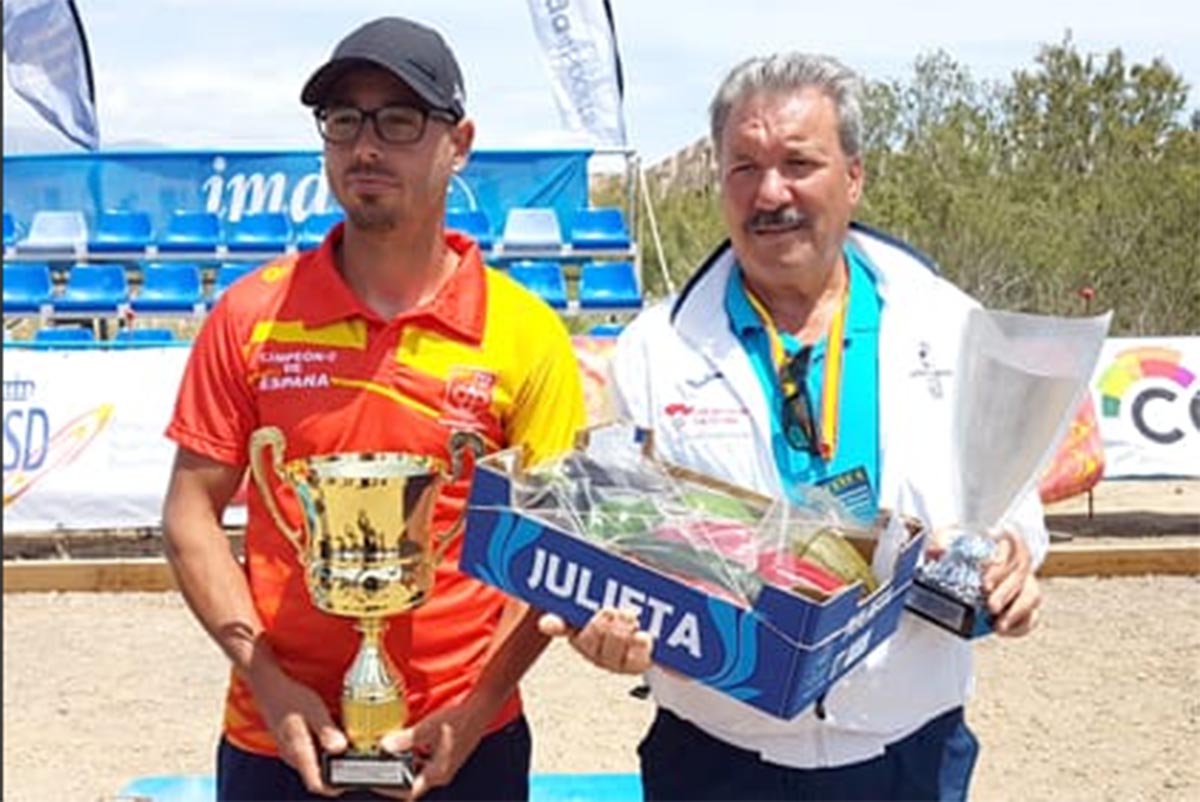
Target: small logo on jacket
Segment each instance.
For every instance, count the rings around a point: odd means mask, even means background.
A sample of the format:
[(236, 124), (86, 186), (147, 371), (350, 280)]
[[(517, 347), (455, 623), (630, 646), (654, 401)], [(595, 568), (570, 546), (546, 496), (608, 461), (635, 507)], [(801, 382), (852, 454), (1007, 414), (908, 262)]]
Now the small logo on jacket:
[(727, 436), (733, 434), (740, 435), (744, 433), (744, 423), (748, 419), (749, 411), (743, 407), (701, 407), (678, 401), (669, 403), (662, 408), (663, 415), (674, 429), (683, 430), (686, 426), (693, 434), (711, 436)]
[(952, 371), (937, 367), (932, 356), (932, 348), (929, 342), (921, 341), (918, 345), (917, 359), (920, 365), (919, 369), (911, 371), (909, 375), (912, 378), (925, 377), (927, 389), (932, 398), (941, 399), (944, 394), (942, 379), (952, 375)]
[(723, 377), (723, 373), (719, 370), (706, 373), (696, 378), (689, 378), (685, 380), (690, 388), (697, 389), (707, 384), (712, 381)]

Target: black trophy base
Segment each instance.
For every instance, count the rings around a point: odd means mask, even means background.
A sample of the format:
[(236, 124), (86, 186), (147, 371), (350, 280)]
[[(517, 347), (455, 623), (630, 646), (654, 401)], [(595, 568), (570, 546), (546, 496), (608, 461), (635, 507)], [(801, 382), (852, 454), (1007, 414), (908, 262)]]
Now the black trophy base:
[(342, 753), (342, 754), (322, 754), (322, 778), (327, 785), (341, 788), (368, 787), (391, 788), (405, 790), (411, 787), (414, 777), (412, 753), (405, 753), (400, 755), (386, 754), (373, 754), (361, 755)]
[(941, 587), (915, 576), (906, 599), (906, 608), (920, 617), (964, 639), (973, 639), (989, 634), (992, 630), (991, 615), (983, 604), (965, 600)]

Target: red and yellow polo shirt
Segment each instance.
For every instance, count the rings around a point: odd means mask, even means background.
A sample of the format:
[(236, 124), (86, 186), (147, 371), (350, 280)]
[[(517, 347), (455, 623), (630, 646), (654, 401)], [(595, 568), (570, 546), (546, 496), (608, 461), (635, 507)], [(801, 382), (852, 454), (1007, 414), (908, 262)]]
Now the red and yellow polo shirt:
[[(339, 225), (317, 250), (271, 262), (228, 288), (195, 340), (167, 435), (182, 447), (228, 465), (246, 467), (250, 434), (260, 426), (278, 426), (287, 437), (285, 460), (316, 454), (361, 451), (404, 451), (447, 459), (450, 431), (467, 425), (483, 435), (490, 451), (522, 443), (533, 461), (567, 450), (585, 419), (579, 371), (565, 327), (549, 307), (504, 274), (484, 267), (478, 247), (469, 239), (449, 231), (446, 243), (461, 256), (459, 267), (428, 304), (383, 321), (351, 292), (334, 265), (333, 250), (343, 235)], [(411, 722), (463, 698), (477, 679), (506, 597), (458, 571), (461, 542), (455, 542), (438, 568), (433, 593), (419, 609), (391, 618), (384, 641), (405, 682)], [(256, 488), (249, 491), (245, 567), (253, 598), (274, 652), (289, 675), (317, 691), (337, 717), (342, 677), (361, 641), (352, 619), (325, 614), (312, 606), (295, 549), (273, 523)], [(237, 747), (272, 755), (276, 748), (242, 676), (233, 671), (226, 706), (225, 733)], [(434, 512), (434, 531), (445, 531), (463, 511), (470, 477), (445, 485)], [(278, 495), (283, 515), (296, 524), (302, 519), (290, 492)], [(518, 715), (521, 703), (515, 693), (492, 728), (503, 726)]]

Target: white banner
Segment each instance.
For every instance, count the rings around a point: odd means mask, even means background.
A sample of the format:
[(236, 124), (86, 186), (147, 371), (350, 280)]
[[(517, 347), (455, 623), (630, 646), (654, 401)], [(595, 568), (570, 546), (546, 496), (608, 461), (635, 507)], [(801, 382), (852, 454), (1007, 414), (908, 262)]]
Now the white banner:
[(1168, 338), (1108, 338), (1101, 353), (1092, 386), (1105, 457), (1105, 478), (1165, 476), (1200, 478), (1200, 337), (1172, 337)]
[(608, 0), (528, 0), (535, 32), (549, 70), (558, 107), (565, 126), (571, 131), (587, 131), (599, 145), (624, 147), (626, 143), (622, 106), (622, 85), (621, 68)]
[[(7, 531), (38, 531), (143, 528), (157, 528), (175, 446), (163, 434), (174, 406), (177, 388), (189, 351), (185, 348), (96, 349), (54, 351), (5, 347), (3, 364), (3, 454), (4, 526)], [(1111, 338), (1105, 342), (1092, 385), (1106, 462), (1106, 477), (1200, 476), (1200, 337), (1175, 338)], [(584, 365), (585, 379), (606, 357), (584, 338), (576, 338), (576, 349)], [(241, 525), (245, 520), (244, 500), (226, 513), (226, 524)]]
[(189, 350), (185, 348), (106, 350), (32, 350), (5, 347), (3, 371), (4, 403), (3, 485), (5, 531), (40, 531), (84, 529), (158, 527), (174, 445), (163, 436)]

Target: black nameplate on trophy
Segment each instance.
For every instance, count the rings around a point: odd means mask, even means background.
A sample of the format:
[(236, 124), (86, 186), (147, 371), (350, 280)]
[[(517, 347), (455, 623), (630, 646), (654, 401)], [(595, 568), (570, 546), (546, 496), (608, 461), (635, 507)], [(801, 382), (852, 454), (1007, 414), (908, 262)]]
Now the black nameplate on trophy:
[(373, 755), (322, 754), (322, 777), (326, 784), (333, 787), (369, 787), (392, 788), (403, 790), (410, 788), (415, 777), (411, 752), (400, 755), (387, 754)]
[(907, 609), (920, 617), (965, 639), (973, 639), (992, 632), (991, 615), (983, 604), (963, 599), (941, 587), (915, 576), (905, 601)]

